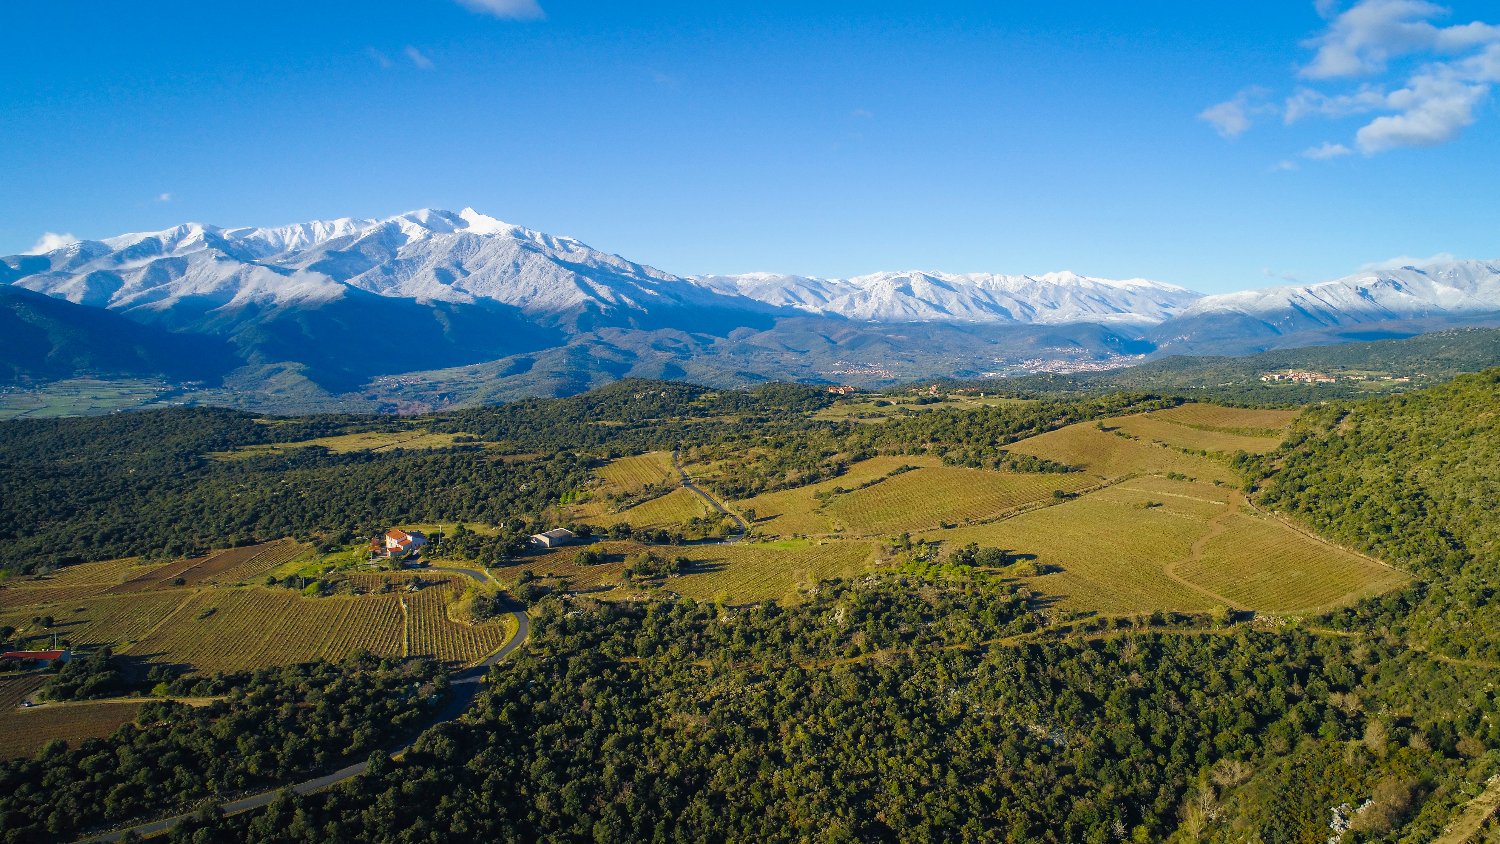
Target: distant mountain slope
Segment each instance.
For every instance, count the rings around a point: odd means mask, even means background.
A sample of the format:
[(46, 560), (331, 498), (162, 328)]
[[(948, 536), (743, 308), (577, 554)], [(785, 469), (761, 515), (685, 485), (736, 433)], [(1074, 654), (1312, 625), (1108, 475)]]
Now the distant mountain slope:
[[(322, 393), (363, 395), (378, 377), (480, 366), (506, 384), (470, 384), (469, 396), (576, 390), (627, 374), (700, 378), (720, 384), (791, 378), (880, 384), (911, 377), (974, 377), (988, 372), (1089, 367), (1166, 354), (1243, 354), (1278, 348), (1415, 334), (1460, 325), (1500, 325), (1500, 262), (1467, 261), (1366, 272), (1323, 284), (1212, 296), (1144, 279), (1110, 280), (1064, 272), (1030, 276), (906, 271), (833, 279), (771, 274), (684, 277), (477, 213), (427, 209), (383, 219), (344, 218), (272, 228), (227, 228), (191, 223), (164, 230), (78, 242), (42, 254), (0, 257), (0, 283), (128, 317), (133, 322), (229, 342), (241, 367), (231, 382), (251, 392), (273, 371), (278, 396), (294, 372), (303, 407)], [(66, 353), (54, 365), (26, 364), (31, 370), (65, 374)], [(99, 349), (114, 341), (105, 323), (97, 323)]]
[(1449, 261), (1418, 267), (1410, 266), (1361, 272), (1341, 279), (1308, 286), (1271, 288), (1203, 297), (1155, 329), (1149, 337), (1160, 347), (1183, 353), (1226, 353), (1253, 351), (1299, 344), (1285, 342), (1282, 338), (1299, 338), (1303, 342), (1332, 342), (1361, 337), (1408, 335), (1448, 325), (1492, 322), (1500, 312), (1500, 261)]
[(698, 281), (721, 291), (739, 294), (779, 307), (789, 307), (813, 313), (877, 322), (953, 322), (1051, 324), (1087, 322), (1151, 324), (1167, 318), (1200, 298), (1201, 294), (1168, 284), (1141, 279), (1119, 281), (1080, 276), (1070, 272), (1050, 273), (1034, 277), (976, 273), (964, 274), (912, 271), (879, 273), (847, 279), (826, 279), (762, 273), (700, 277)]
[(238, 363), (230, 347), (224, 341), (200, 335), (181, 335), (138, 324), (108, 311), (76, 305), (15, 287), (0, 285), (0, 352), (0, 383), (59, 380), (83, 373), (116, 376), (157, 376), (181, 380), (216, 380)]

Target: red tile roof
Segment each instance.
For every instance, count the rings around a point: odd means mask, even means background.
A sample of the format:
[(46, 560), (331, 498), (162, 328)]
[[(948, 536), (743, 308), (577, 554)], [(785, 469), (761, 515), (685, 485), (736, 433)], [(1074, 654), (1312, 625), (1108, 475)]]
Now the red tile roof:
[(56, 660), (62, 657), (64, 652), (61, 650), (48, 650), (44, 651), (11, 651), (0, 654), (0, 658), (10, 658), (28, 660)]

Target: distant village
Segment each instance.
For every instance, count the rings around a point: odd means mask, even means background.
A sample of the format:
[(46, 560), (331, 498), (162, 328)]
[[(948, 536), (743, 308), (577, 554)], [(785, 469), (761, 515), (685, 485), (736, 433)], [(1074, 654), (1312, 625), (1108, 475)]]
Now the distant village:
[[(1289, 369), (1281, 372), (1266, 373), (1259, 376), (1262, 382), (1273, 383), (1334, 384), (1340, 379), (1336, 376), (1321, 372), (1306, 370)], [(1358, 381), (1375, 380), (1396, 383), (1407, 383), (1411, 381), (1411, 376), (1381, 376), (1377, 378), (1373, 378), (1366, 376), (1345, 376), (1346, 380), (1354, 380)]]

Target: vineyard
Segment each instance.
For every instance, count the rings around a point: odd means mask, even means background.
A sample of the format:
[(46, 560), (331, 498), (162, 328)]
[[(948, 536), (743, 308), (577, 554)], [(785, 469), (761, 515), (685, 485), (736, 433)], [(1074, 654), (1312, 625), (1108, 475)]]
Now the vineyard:
[(1281, 436), (1248, 436), (1243, 434), (1181, 424), (1160, 417), (1156, 414), (1141, 414), (1113, 420), (1111, 424), (1124, 432), (1148, 442), (1162, 443), (1173, 447), (1230, 454), (1236, 451), (1260, 453), (1272, 450), (1280, 444)]
[(1403, 573), (1290, 530), (1273, 518), (1237, 512), (1226, 522), (1224, 532), (1207, 540), (1200, 559), (1183, 564), (1176, 573), (1242, 605), (1275, 612), (1292, 613), (1318, 611), (1349, 602), (1358, 597), (1385, 592), (1405, 584), (1409, 578)]
[(1402, 573), (1308, 537), (1273, 519), (1252, 513), (1229, 487), (1144, 476), (1063, 503), (992, 524), (924, 534), (951, 544), (973, 542), (1035, 557), (1034, 563), (1060, 570), (1026, 579), (1035, 590), (1059, 599), (1064, 608), (1116, 614), (1134, 614), (1158, 610), (1201, 611), (1224, 605), (1281, 613), (1301, 613), (1321, 610), (1392, 589), (1407, 581)]
[(672, 465), (670, 452), (653, 452), (645, 454), (613, 460), (595, 472), (604, 482), (602, 492), (638, 493), (648, 486), (665, 482), (676, 484), (678, 476)]
[(1025, 505), (1054, 500), (1054, 491), (1073, 492), (1095, 483), (1093, 479), (1077, 473), (1025, 474), (950, 467), (932, 467), (897, 474), (867, 488), (835, 496), (824, 508), (839, 526), (855, 535), (886, 535), (938, 527), (944, 523), (957, 524), (992, 517)]
[[(0, 624), (16, 627), (21, 638), (40, 645), (54, 633), (73, 646), (109, 645), (122, 654), (146, 660), (183, 665), (200, 672), (229, 671), (324, 658), (338, 660), (362, 648), (381, 655), (429, 654), (450, 662), (474, 661), (503, 644), (509, 634), (507, 622), (493, 621), (471, 625), (449, 619), (448, 607), (470, 584), (455, 574), (427, 579), (422, 589), (405, 592), (410, 576), (371, 574), (350, 577), (365, 591), (380, 594), (307, 597), (289, 589), (214, 585), (251, 579), (303, 554), (305, 547), (284, 540), (155, 567), (144, 574), (119, 562), (81, 566), (65, 586), (20, 586), (0, 591), (10, 602), (0, 612)], [(94, 590), (59, 602), (56, 596), (63, 590)], [(111, 585), (108, 581), (133, 574), (138, 577)], [(33, 620), (51, 615), (51, 628)], [(187, 585), (171, 586), (172, 579), (181, 577)], [(389, 591), (379, 589), (386, 579), (392, 581)]]
[[(1157, 474), (1178, 473), (1201, 480), (1233, 483), (1237, 480), (1229, 466), (1216, 460), (1186, 454), (1176, 449), (1124, 437), (1112, 431), (1103, 430), (1098, 423), (1080, 423), (1023, 440), (1008, 446), (1007, 450), (1019, 454), (1027, 454), (1083, 468), (1088, 473), (1104, 478), (1115, 478), (1135, 474)], [(1107, 428), (1119, 424), (1119, 420), (1110, 420)]]
[[(1028, 585), (1045, 595), (1059, 599), (1064, 608), (1115, 614), (1134, 614), (1158, 610), (1207, 611), (1219, 603), (1164, 575), (1165, 563), (1189, 556), (1193, 543), (1226, 505), (1132, 489), (1128, 484), (1096, 492), (1070, 502), (1026, 513), (998, 523), (925, 534), (925, 538), (942, 540), (950, 544), (976, 543), (1034, 557), (1030, 562), (1060, 570), (1027, 579)], [(1146, 507), (1147, 502), (1160, 502), (1160, 506)]]
[(75, 746), (83, 739), (107, 736), (123, 725), (134, 720), (141, 703), (94, 703), (55, 705), (26, 709), (20, 708), (18, 704), (40, 686), (44, 678), (36, 673), (24, 676), (0, 679), (0, 760), (32, 756), (53, 739), (62, 739)]
[(760, 534), (785, 536), (833, 534), (836, 524), (820, 509), (816, 494), (831, 492), (835, 487), (854, 488), (888, 475), (902, 466), (931, 467), (942, 466), (939, 459), (927, 456), (878, 456), (853, 464), (838, 478), (792, 489), (769, 493), (734, 502), (732, 506), (738, 513), (753, 510), (756, 515), (755, 531)]
[(146, 570), (135, 558), (68, 566), (50, 575), (12, 578), (0, 586), (0, 611), (23, 606), (37, 606), (69, 602), (102, 594), (126, 579)]
[(1168, 409), (1153, 412), (1151, 416), (1181, 425), (1229, 432), (1254, 433), (1269, 436), (1278, 436), (1286, 430), (1301, 412), (1296, 410), (1255, 409), (1235, 408), (1215, 405), (1191, 403)]
[(669, 528), (679, 526), (693, 518), (707, 515), (709, 511), (705, 503), (689, 490), (680, 487), (671, 492), (622, 511), (600, 513), (591, 520), (604, 525), (627, 522), (634, 527), (656, 527)]
[[(857, 576), (872, 569), (874, 545), (850, 540), (821, 543), (746, 543), (692, 546), (680, 550), (692, 563), (688, 573), (667, 581), (664, 588), (700, 600), (721, 600), (731, 604), (743, 604), (772, 599), (795, 605), (803, 600), (802, 590), (815, 585), (819, 580)], [(675, 555), (678, 549), (665, 549)]]
[(447, 578), (411, 592), (404, 591), (404, 580), (399, 580), (397, 590), (382, 594), (309, 598), (287, 590), (252, 587), (202, 590), (155, 630), (125, 651), (142, 658), (188, 665), (201, 672), (228, 671), (320, 659), (339, 660), (361, 649), (385, 656), (432, 655), (442, 660), (461, 663), (478, 659), (503, 644), (508, 635), (505, 624), (490, 622), (470, 626), (449, 620), (446, 607), (467, 584)]

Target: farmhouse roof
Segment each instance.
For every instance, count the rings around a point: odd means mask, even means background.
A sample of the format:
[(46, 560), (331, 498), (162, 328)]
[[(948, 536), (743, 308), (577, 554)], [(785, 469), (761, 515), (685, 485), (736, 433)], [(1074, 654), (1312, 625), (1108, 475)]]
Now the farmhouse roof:
[(43, 651), (11, 651), (0, 654), (0, 658), (9, 658), (25, 660), (36, 660), (40, 661), (45, 660), (49, 661), (59, 659), (64, 655), (64, 651), (60, 650), (47, 650)]
[(553, 539), (557, 539), (572, 538), (576, 536), (574, 532), (565, 528), (555, 528), (537, 535)]

